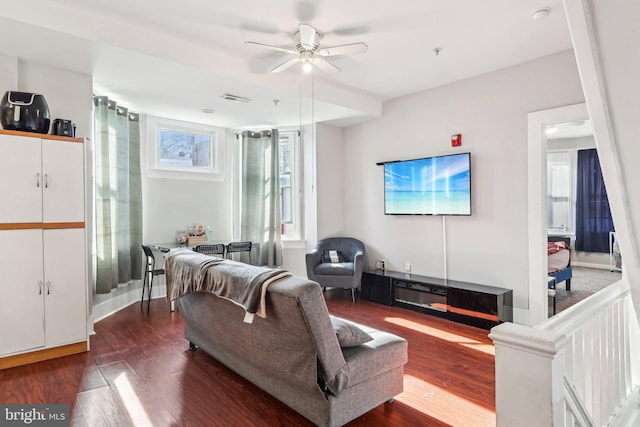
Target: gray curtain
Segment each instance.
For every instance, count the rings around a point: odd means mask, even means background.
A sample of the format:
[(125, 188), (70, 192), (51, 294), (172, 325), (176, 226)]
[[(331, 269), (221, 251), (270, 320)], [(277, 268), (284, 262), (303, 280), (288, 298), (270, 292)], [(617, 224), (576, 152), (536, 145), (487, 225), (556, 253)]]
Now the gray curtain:
[(94, 97), (95, 161), (96, 247), (97, 256), (96, 265), (96, 293), (108, 293), (119, 284), (142, 279), (143, 261), (141, 247), (142, 241), (142, 207), (140, 157), (140, 138), (139, 117), (105, 97)]
[(240, 240), (260, 243), (260, 257), (259, 264), (273, 267), (282, 265), (280, 194), (278, 148), (279, 138), (277, 130), (256, 132), (248, 131), (242, 132), (241, 211), (241, 231)]

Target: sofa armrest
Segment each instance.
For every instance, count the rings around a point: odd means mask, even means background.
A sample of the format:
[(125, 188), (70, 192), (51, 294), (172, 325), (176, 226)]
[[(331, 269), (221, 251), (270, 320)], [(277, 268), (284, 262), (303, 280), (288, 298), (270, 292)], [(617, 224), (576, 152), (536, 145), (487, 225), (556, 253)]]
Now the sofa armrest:
[(343, 321), (353, 324), (374, 338), (370, 341), (358, 346), (342, 348), (343, 355), (349, 367), (349, 386), (354, 386), (395, 368), (405, 365), (408, 360), (408, 344), (405, 339), (394, 334), (379, 330), (368, 326), (342, 319)]

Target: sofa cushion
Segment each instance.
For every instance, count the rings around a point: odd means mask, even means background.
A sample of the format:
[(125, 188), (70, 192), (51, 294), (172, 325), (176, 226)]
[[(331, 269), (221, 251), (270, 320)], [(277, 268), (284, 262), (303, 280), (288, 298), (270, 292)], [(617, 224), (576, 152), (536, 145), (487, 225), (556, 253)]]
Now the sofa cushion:
[(354, 266), (353, 262), (345, 262), (341, 263), (322, 263), (317, 265), (314, 269), (314, 273), (317, 275), (324, 275), (347, 276), (353, 276), (354, 272)]
[(360, 345), (370, 341), (373, 339), (369, 334), (365, 332), (353, 323), (333, 316), (330, 316), (331, 323), (338, 339), (338, 341), (341, 347), (351, 347)]

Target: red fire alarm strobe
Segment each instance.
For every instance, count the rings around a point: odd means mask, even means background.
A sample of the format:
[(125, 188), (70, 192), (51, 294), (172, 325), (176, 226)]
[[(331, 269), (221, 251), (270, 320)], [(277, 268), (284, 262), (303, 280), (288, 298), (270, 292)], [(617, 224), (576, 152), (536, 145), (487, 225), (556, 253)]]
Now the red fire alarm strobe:
[(451, 137), (451, 146), (453, 147), (457, 147), (461, 146), (462, 140), (462, 135), (460, 134), (453, 134)]

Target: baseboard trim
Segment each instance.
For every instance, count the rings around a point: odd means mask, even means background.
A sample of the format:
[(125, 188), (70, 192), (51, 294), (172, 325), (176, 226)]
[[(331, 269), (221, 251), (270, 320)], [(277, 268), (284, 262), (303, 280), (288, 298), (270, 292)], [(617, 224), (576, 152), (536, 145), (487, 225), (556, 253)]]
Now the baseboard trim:
[(77, 343), (46, 349), (5, 357), (0, 359), (0, 370), (24, 365), (33, 363), (52, 359), (88, 351), (88, 341), (83, 341)]
[[(132, 286), (130, 290), (123, 292), (116, 296), (93, 306), (93, 312), (94, 324), (129, 306), (135, 303), (140, 303), (141, 293), (141, 287), (136, 286)], [(161, 286), (157, 286), (154, 282), (151, 299), (162, 298), (166, 297), (166, 287), (163, 282)]]
[(584, 262), (576, 262), (572, 261), (570, 266), (577, 267), (581, 267), (597, 269), (606, 270), (611, 270), (611, 266), (607, 264), (588, 263)]

